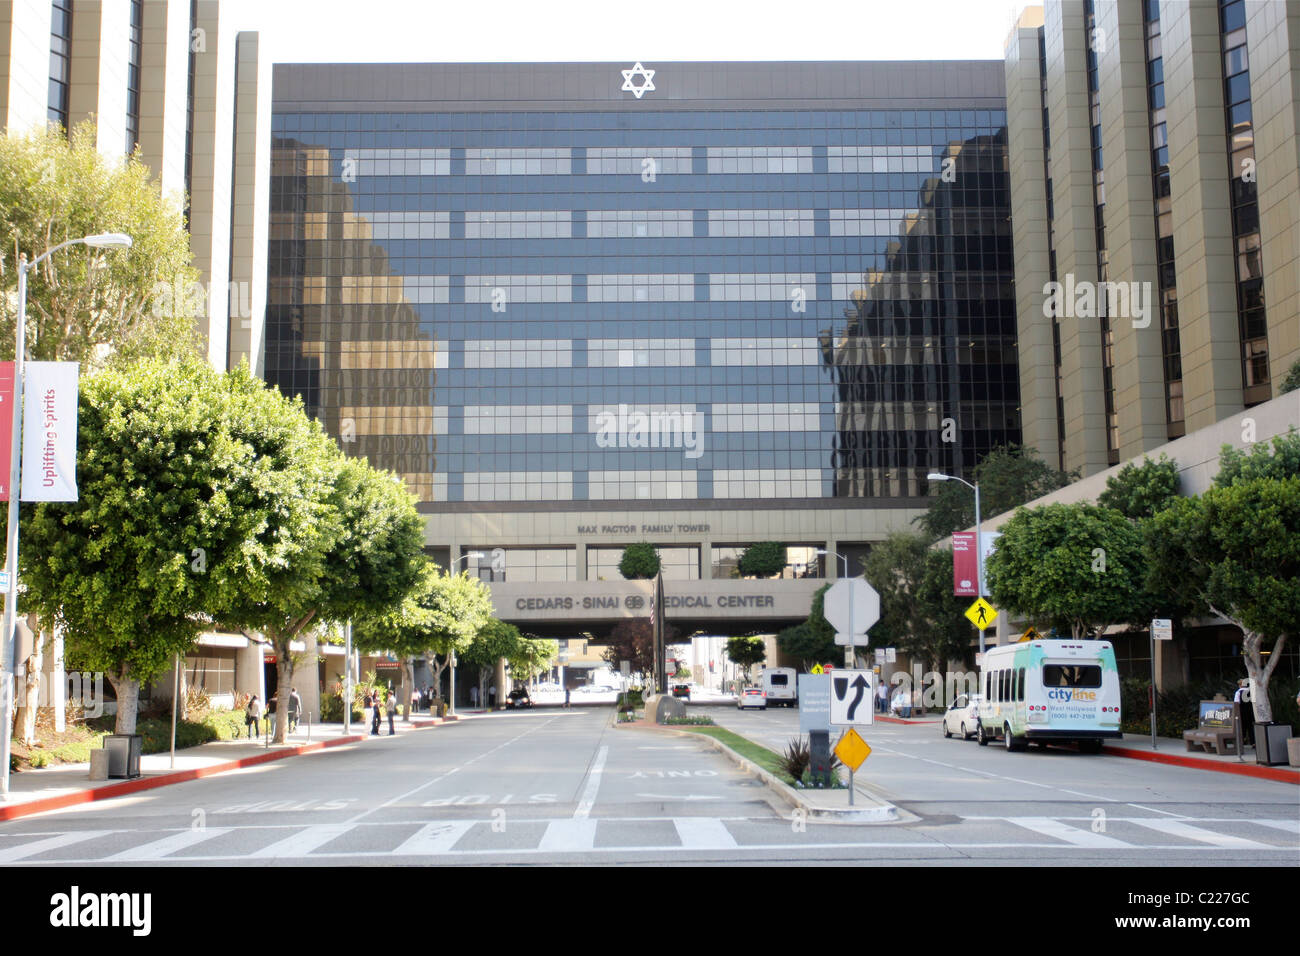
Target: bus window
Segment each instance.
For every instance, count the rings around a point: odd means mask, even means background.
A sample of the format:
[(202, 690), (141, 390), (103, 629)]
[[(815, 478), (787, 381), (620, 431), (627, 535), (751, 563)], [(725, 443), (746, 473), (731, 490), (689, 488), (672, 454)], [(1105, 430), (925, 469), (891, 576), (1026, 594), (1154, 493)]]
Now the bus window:
[(1023, 702), (1025, 699), (1025, 679), (1026, 671), (1023, 667), (1018, 670), (1018, 683), (1017, 700)]
[(1061, 687), (1100, 688), (1102, 683), (1102, 674), (1100, 665), (1079, 665), (1045, 664), (1043, 668), (1043, 683), (1045, 687)]

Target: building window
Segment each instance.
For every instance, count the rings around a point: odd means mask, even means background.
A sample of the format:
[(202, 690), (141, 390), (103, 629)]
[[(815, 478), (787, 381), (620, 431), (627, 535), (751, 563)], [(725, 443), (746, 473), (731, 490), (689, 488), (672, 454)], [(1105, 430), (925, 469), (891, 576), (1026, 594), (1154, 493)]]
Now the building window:
[(48, 99), (48, 121), (57, 123), (66, 129), (69, 121), (69, 102), (73, 0), (53, 0), (51, 18), (50, 63)]
[(142, 33), (144, 0), (131, 0), (130, 7), (126, 125), (126, 152), (129, 156), (138, 144), (140, 129), (140, 102), (142, 55)]

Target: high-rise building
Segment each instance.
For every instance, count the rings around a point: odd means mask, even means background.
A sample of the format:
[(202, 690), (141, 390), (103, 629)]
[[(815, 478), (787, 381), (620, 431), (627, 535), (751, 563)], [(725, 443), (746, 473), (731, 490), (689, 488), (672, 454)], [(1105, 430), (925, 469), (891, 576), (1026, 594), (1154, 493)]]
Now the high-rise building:
[[(669, 618), (713, 627), (801, 619), (834, 551), (857, 564), (872, 541), (907, 525), (927, 505), (927, 472), (966, 473), (990, 448), (1020, 439), (1002, 64), (992, 62), (276, 65), (266, 378), (304, 401), (348, 452), (400, 473), (421, 501), (430, 549), (444, 565), (474, 553), (503, 617), (537, 626), (555, 617), (597, 624), (627, 612), (631, 591), (607, 614), (598, 582), (618, 583), (622, 548), (643, 538), (659, 546), (669, 584)], [(730, 602), (731, 574), (746, 545), (772, 540), (786, 544), (789, 608)]]
[(1270, 399), (1300, 350), (1300, 8), (1295, 4), (1239, 0), (1143, 1), (1060, 0), (1027, 10), (1008, 40), (1006, 70), (1024, 441), (1050, 461), (1091, 474)]

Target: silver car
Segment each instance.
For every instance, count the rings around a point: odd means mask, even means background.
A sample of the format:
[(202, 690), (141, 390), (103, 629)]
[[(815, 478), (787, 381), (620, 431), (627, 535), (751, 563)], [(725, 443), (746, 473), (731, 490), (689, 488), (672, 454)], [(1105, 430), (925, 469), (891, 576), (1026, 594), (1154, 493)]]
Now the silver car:
[(963, 740), (968, 740), (976, 735), (979, 723), (978, 708), (983, 696), (976, 694), (962, 694), (957, 697), (945, 713), (942, 723), (943, 734), (946, 739), (960, 733)]

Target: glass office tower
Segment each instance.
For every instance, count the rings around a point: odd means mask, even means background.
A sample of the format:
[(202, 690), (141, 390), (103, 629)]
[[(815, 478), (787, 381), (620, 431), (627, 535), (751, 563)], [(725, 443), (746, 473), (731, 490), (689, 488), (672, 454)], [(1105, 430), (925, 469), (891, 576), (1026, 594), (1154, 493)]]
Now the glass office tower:
[[(428, 514), (509, 514), (536, 508), (578, 515), (571, 533), (531, 545), (580, 550), (611, 513), (655, 509), (708, 514), (841, 509), (845, 544), (871, 537), (846, 516), (855, 509), (893, 509), (899, 526), (925, 505), (927, 471), (965, 472), (991, 447), (1020, 439), (1002, 63), (957, 63), (569, 64), (279, 65), (275, 69), (267, 379), (303, 400), (347, 451), (402, 474)], [(721, 540), (702, 538), (679, 520), (655, 539), (666, 547), (687, 543), (685, 576), (701, 576), (751, 536), (733, 529)], [(822, 548), (831, 537), (784, 524), (778, 539)], [(567, 579), (587, 577), (585, 556), (557, 558)], [(493, 546), (469, 528), (450, 535), (466, 546)]]

